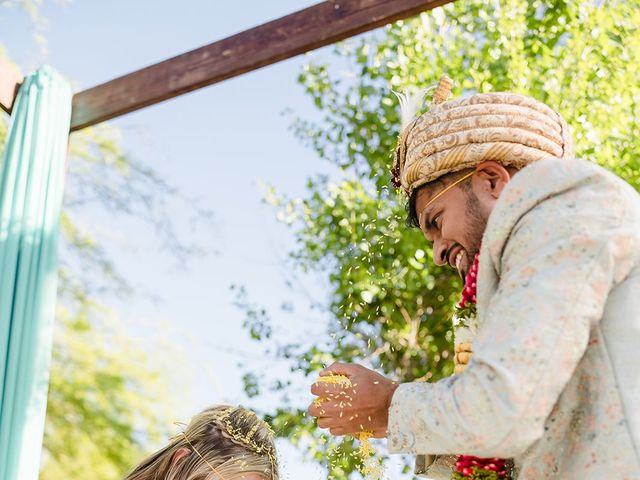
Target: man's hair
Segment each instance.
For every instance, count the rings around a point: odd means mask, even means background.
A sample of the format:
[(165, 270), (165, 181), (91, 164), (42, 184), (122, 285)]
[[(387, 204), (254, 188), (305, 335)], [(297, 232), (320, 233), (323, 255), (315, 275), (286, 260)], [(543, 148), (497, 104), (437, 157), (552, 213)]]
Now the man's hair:
[[(470, 172), (473, 169), (467, 169), (460, 172), (456, 172), (447, 174), (419, 187), (413, 191), (405, 205), (406, 215), (405, 223), (408, 228), (420, 228), (418, 215), (420, 214), (416, 211), (416, 202), (418, 193), (425, 188), (429, 188), (437, 192), (441, 191), (455, 181), (465, 174)], [(466, 192), (470, 191), (471, 185), (471, 176), (455, 186)]]

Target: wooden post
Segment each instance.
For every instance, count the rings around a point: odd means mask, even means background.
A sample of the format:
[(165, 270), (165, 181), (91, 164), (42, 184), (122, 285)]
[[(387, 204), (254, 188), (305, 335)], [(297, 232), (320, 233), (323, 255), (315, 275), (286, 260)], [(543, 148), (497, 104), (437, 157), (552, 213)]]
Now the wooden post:
[(23, 77), (15, 66), (4, 58), (0, 57), (0, 106), (6, 113), (11, 113), (16, 95), (23, 80)]
[(224, 80), (329, 44), (448, 3), (454, 0), (329, 0), (208, 45), (115, 79), (74, 95), (71, 131), (77, 130)]

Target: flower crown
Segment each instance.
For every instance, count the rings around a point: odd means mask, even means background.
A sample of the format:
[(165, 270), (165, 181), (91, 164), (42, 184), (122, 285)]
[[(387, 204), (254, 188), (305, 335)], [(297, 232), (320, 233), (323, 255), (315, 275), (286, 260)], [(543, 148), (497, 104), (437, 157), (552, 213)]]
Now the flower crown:
[[(258, 418), (254, 412), (236, 407), (229, 407), (216, 414), (212, 419), (212, 423), (219, 429), (223, 436), (235, 443), (259, 455), (266, 455), (270, 461), (272, 478), (276, 479), (277, 466), (276, 453), (272, 442), (264, 442), (258, 443), (257, 434), (260, 429), (266, 429), (269, 433), (270, 440), (276, 435), (270, 425), (266, 422)], [(201, 460), (203, 460), (220, 479), (225, 480), (218, 470), (212, 466), (194, 445), (183, 427), (181, 435)], [(246, 432), (238, 425), (237, 418), (233, 418), (233, 414), (255, 417), (255, 421), (252, 427)], [(182, 426), (183, 424), (176, 422), (176, 425)]]
[[(246, 411), (231, 407), (224, 410), (214, 418), (214, 423), (220, 428), (234, 441), (258, 454), (265, 454), (270, 455), (274, 449), (272, 444), (266, 443), (259, 444), (256, 439), (256, 434), (261, 427), (266, 429), (272, 437), (276, 434), (268, 423), (258, 418), (254, 412), (246, 410)], [(235, 412), (239, 412), (243, 415), (255, 417), (255, 423), (247, 433), (243, 432), (242, 428), (236, 425), (231, 417)]]

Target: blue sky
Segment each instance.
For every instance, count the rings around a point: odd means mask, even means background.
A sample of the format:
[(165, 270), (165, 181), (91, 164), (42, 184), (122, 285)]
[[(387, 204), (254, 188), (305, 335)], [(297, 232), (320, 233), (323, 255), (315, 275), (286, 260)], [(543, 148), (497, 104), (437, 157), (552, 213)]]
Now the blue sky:
[[(283, 260), (294, 244), (291, 231), (276, 221), (274, 209), (261, 203), (260, 180), (291, 196), (303, 195), (306, 178), (316, 172), (330, 172), (330, 167), (318, 160), (311, 150), (301, 145), (289, 130), (291, 118), (281, 114), (286, 107), (305, 119), (318, 115), (295, 80), (306, 57), (300, 56), (125, 116), (110, 122), (122, 131), (122, 142), (129, 155), (147, 162), (185, 194), (200, 199), (200, 206), (214, 210), (215, 233), (191, 233), (182, 221), (188, 214), (181, 205), (172, 211), (185, 236), (201, 235), (195, 239), (218, 252), (191, 264), (188, 270), (177, 270), (172, 259), (162, 251), (153, 233), (132, 222), (88, 210), (81, 221), (100, 234), (102, 242), (132, 285), (161, 299), (156, 303), (142, 297), (113, 302), (128, 334), (164, 366), (168, 364), (161, 351), (163, 344), (169, 343), (177, 355), (167, 368), (179, 394), (171, 421), (185, 419), (207, 405), (218, 403), (248, 403), (241, 386), (239, 361), (259, 372), (271, 366), (259, 346), (249, 341), (241, 326), (243, 315), (234, 305), (230, 284), (245, 284), (251, 300), (274, 311), (291, 296), (284, 282)], [(7, 55), (27, 73), (45, 63), (53, 66), (81, 90), (316, 3), (300, 0), (171, 1), (163, 0), (77, 0), (70, 3), (45, 2), (41, 10), (47, 26), (38, 29), (20, 8), (0, 9), (0, 30)], [(295, 314), (275, 322), (275, 334), (290, 340), (323, 333), (324, 322), (304, 307), (305, 299), (293, 297), (300, 305)], [(318, 466), (303, 463), (290, 448), (280, 445), (285, 478), (323, 478)], [(318, 278), (304, 278), (306, 292), (320, 302), (328, 291)], [(330, 48), (313, 53), (315, 58), (331, 59)], [(253, 403), (271, 409), (275, 400), (268, 398)], [(34, 33), (42, 33), (47, 42), (44, 47), (36, 41)], [(283, 366), (275, 366), (276, 372), (288, 375)], [(309, 398), (300, 397), (301, 407)]]

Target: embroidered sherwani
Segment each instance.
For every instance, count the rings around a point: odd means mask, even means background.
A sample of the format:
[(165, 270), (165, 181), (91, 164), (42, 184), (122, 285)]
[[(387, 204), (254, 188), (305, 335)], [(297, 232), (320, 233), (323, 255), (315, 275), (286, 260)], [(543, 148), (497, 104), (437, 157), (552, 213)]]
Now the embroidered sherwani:
[(401, 385), (395, 392), (389, 413), (389, 448), (392, 453), (433, 454), (464, 454), (488, 457), (514, 458), (519, 479), (640, 479), (640, 196), (629, 185), (604, 170), (583, 160), (549, 159), (531, 164), (516, 174), (503, 190), (488, 220), (479, 267), (477, 302), (479, 330), (474, 343), (474, 355), (465, 373), (434, 383), (410, 383)]

